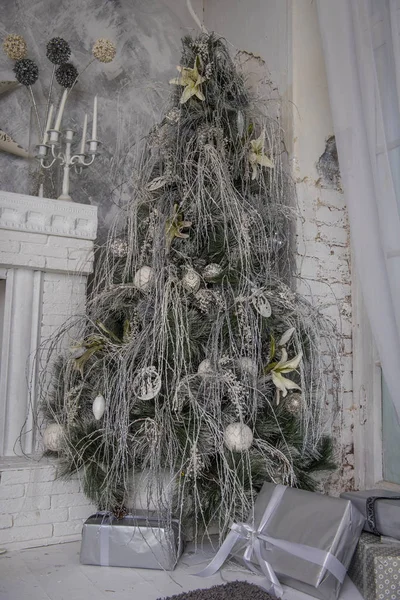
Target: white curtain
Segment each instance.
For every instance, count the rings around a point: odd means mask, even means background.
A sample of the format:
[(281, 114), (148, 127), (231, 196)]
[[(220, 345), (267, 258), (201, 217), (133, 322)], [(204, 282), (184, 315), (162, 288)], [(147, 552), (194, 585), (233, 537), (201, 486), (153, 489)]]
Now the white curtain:
[(366, 308), (382, 365), (384, 376), (399, 417), (400, 417), (400, 221), (399, 213), (400, 193), (400, 0), (318, 0), (318, 11), (341, 174), (349, 214), (351, 235), (356, 267)]

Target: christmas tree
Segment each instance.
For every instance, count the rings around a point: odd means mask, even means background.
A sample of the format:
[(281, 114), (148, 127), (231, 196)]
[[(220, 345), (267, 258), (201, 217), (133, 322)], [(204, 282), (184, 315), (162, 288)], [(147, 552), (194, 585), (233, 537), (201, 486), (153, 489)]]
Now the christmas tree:
[[(279, 114), (268, 114), (268, 104), (254, 97), (241, 70), (230, 56), (225, 42), (214, 35), (203, 34), (195, 39), (185, 37), (179, 75), (171, 81), (171, 104), (164, 117), (145, 140), (133, 179), (134, 196), (125, 208), (124, 227), (113, 232), (98, 263), (86, 316), (66, 324), (47, 349), (46, 361), (53, 374), (51, 386), (43, 389), (44, 441), (48, 452), (56, 452), (64, 476), (78, 472), (86, 494), (101, 508), (119, 514), (134, 503), (140, 480), (149, 504), (155, 504), (161, 514), (195, 525), (195, 535), (216, 523), (222, 536), (233, 519), (244, 520), (264, 480), (313, 490), (316, 471), (331, 468), (331, 442), (324, 434), (324, 404), (338, 392), (324, 369), (325, 353), (331, 353), (335, 370), (334, 328), (295, 290), (292, 284), (292, 223), (294, 215), (293, 188), (287, 170)], [(67, 337), (69, 350), (53, 360)]]

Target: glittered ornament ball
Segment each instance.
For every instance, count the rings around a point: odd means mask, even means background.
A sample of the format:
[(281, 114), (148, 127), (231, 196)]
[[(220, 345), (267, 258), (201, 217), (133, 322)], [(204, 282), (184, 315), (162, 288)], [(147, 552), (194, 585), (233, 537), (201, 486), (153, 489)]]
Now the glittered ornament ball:
[(214, 281), (220, 277), (223, 271), (222, 267), (219, 264), (215, 263), (211, 263), (205, 267), (202, 274), (204, 279), (208, 282), (212, 282)]
[(17, 80), (21, 84), (26, 86), (30, 86), (34, 84), (37, 80), (39, 76), (39, 71), (38, 67), (35, 62), (27, 58), (22, 58), (24, 59), (17, 60), (13, 69)]
[(199, 365), (197, 373), (200, 375), (209, 375), (213, 374), (213, 369), (211, 361), (208, 359), (204, 359)]
[(52, 423), (48, 425), (43, 434), (43, 442), (46, 449), (52, 451), (59, 451), (62, 449), (64, 437), (64, 430), (61, 424), (56, 423)]
[(110, 250), (113, 255), (118, 258), (123, 258), (127, 256), (128, 252), (128, 244), (125, 240), (117, 238), (110, 245)]
[(5, 53), (10, 59), (17, 60), (21, 59), (26, 57), (27, 51), (27, 45), (23, 37), (19, 35), (15, 34), (8, 34), (3, 43), (3, 49)]
[(228, 449), (232, 451), (237, 452), (248, 450), (251, 446), (253, 442), (253, 434), (251, 429), (246, 425), (240, 422), (229, 424), (226, 428), (224, 434), (224, 441), (225, 445)]
[(182, 278), (182, 284), (185, 289), (190, 292), (195, 293), (199, 290), (201, 279), (199, 275), (193, 268), (189, 267), (186, 271)]
[(302, 406), (302, 397), (300, 393), (294, 392), (287, 396), (285, 403), (285, 407), (290, 413), (295, 415), (300, 413)]
[(71, 88), (75, 81), (78, 76), (78, 72), (75, 66), (71, 63), (63, 63), (56, 69), (55, 74), (56, 81), (64, 88)]
[(114, 44), (110, 40), (103, 38), (99, 38), (95, 43), (92, 49), (92, 53), (94, 57), (98, 60), (103, 63), (107, 63), (111, 62), (114, 58), (116, 54), (116, 48)]
[(58, 37), (54, 37), (47, 43), (46, 50), (46, 55), (49, 60), (54, 64), (59, 65), (65, 63), (69, 60), (71, 54), (71, 50), (69, 45), (67, 41), (62, 38)]

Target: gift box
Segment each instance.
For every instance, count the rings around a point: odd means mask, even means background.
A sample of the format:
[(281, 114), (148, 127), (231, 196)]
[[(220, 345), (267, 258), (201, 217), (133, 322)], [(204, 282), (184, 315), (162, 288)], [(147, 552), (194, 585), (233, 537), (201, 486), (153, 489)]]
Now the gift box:
[(374, 489), (372, 490), (342, 493), (341, 497), (350, 500), (366, 518), (364, 530), (379, 535), (386, 535), (400, 540), (400, 496), (394, 492), (384, 490)]
[(265, 576), (267, 590), (279, 597), (283, 594), (282, 583), (323, 600), (336, 600), (359, 539), (365, 519), (358, 510), (348, 501), (284, 486), (265, 483), (256, 500), (253, 513), (246, 523), (234, 524), (226, 539), (212, 562), (198, 575), (207, 577), (217, 571), (230, 554), (254, 571)]
[(400, 544), (396, 542), (395, 543), (383, 542), (380, 537), (369, 533), (363, 533), (361, 537), (348, 572), (350, 577), (363, 596), (365, 600), (400, 600)]
[(83, 526), (80, 559), (82, 564), (139, 568), (173, 570), (183, 550), (183, 544), (180, 532), (179, 522), (174, 519), (170, 525), (162, 524), (157, 517), (139, 514), (125, 516), (120, 520), (110, 514), (98, 513), (88, 518)]

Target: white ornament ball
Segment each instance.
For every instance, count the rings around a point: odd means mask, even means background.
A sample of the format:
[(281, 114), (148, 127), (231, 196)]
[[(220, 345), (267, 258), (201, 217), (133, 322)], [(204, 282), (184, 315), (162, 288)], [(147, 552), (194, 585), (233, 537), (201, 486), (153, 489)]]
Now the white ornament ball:
[(201, 375), (208, 375), (213, 373), (213, 370), (211, 362), (209, 359), (204, 359), (200, 364), (198, 368), (198, 374)]
[(105, 399), (103, 395), (99, 394), (94, 400), (93, 402), (92, 409), (94, 416), (96, 420), (100, 420), (102, 417), (105, 411), (106, 405)]
[(139, 269), (135, 275), (134, 280), (134, 286), (138, 289), (144, 292), (148, 291), (153, 281), (154, 277), (154, 272), (152, 268), (148, 266), (144, 266)]
[(150, 400), (157, 396), (161, 389), (162, 384), (160, 375), (159, 375), (154, 366), (153, 366), (140, 369), (133, 382), (133, 393), (141, 400)]
[(285, 404), (286, 409), (292, 414), (296, 415), (300, 413), (303, 405), (303, 403), (301, 394), (295, 392), (287, 396)]
[(185, 289), (190, 292), (195, 294), (199, 289), (201, 280), (200, 276), (194, 269), (190, 267), (186, 271), (182, 278), (182, 284)]
[(251, 358), (247, 357), (240, 357), (237, 362), (238, 366), (243, 372), (247, 373), (251, 376), (253, 377), (257, 377), (258, 373), (258, 367), (256, 363)]
[(226, 427), (224, 434), (224, 441), (225, 445), (229, 450), (237, 452), (248, 450), (251, 446), (253, 442), (253, 434), (251, 429), (246, 425), (242, 423), (232, 423)]
[(204, 268), (202, 275), (205, 281), (210, 282), (212, 282), (219, 277), (220, 277), (223, 271), (222, 267), (219, 264), (215, 263), (211, 263)]
[(52, 451), (59, 451), (63, 448), (64, 434), (64, 430), (63, 426), (57, 423), (52, 423), (48, 425), (43, 434), (43, 442), (46, 449)]

